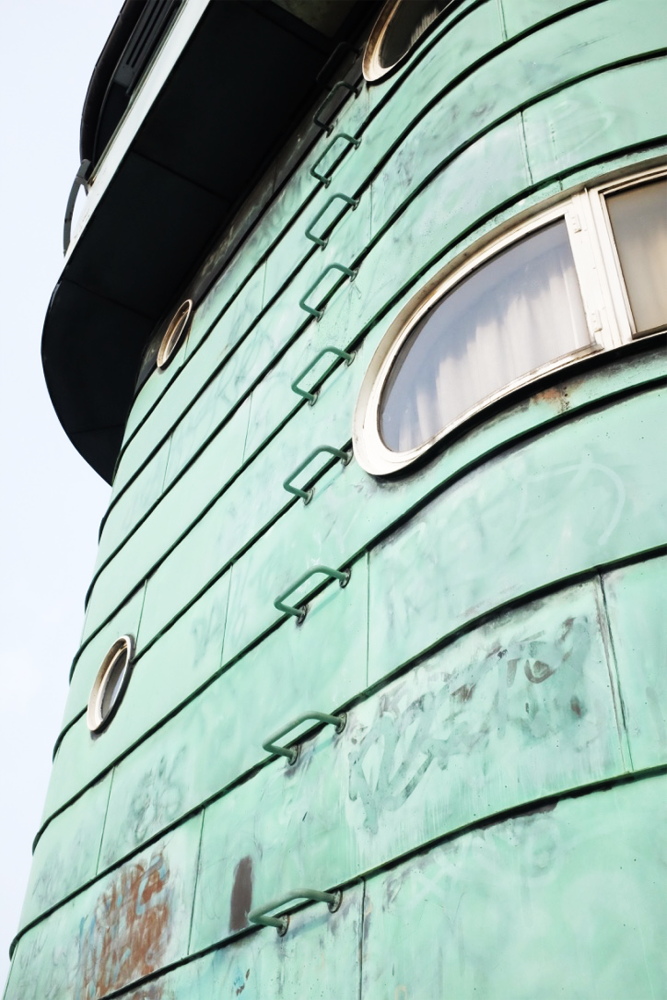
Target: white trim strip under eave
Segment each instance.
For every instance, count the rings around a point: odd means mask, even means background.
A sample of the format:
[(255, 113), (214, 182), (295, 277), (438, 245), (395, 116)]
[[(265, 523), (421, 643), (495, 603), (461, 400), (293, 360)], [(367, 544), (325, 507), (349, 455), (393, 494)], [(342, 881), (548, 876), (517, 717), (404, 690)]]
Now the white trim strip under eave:
[(92, 183), (72, 236), (65, 259), (66, 264), (84, 230), (133, 141), (143, 121), (159, 94), (211, 0), (185, 0), (168, 29), (166, 35), (143, 75), (133, 95), (129, 106), (122, 117), (92, 176)]

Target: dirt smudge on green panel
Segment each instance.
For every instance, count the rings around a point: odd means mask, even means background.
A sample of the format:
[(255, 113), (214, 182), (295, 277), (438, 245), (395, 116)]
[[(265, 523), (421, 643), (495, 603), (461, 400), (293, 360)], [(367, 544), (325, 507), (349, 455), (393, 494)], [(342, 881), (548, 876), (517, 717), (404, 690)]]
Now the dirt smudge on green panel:
[(249, 855), (239, 861), (236, 867), (231, 897), (230, 914), (230, 931), (236, 931), (247, 927), (247, 918), (252, 906), (252, 859)]
[[(79, 973), (83, 987), (79, 992), (83, 996), (98, 997), (160, 969), (171, 934), (170, 916), (173, 891), (169, 884), (169, 869), (163, 854), (152, 857), (149, 865), (134, 864), (120, 870), (112, 883), (99, 897), (91, 915), (81, 926)], [(153, 983), (148, 989), (145, 1000), (162, 1000), (163, 992), (161, 983)]]
[(566, 412), (570, 406), (570, 400), (568, 387), (563, 385), (556, 385), (543, 390), (543, 391), (534, 395), (530, 400), (530, 404), (533, 405), (543, 402), (554, 406), (559, 413)]

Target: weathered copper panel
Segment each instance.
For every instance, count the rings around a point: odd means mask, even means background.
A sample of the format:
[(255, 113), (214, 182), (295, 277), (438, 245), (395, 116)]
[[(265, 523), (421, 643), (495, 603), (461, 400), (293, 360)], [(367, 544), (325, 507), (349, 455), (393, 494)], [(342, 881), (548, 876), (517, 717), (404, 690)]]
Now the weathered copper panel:
[(28, 932), (19, 942), (14, 960), (14, 968), (4, 1000), (93, 1000), (185, 956), (187, 950), (201, 820), (198, 816), (83, 891)]
[(312, 708), (332, 712), (366, 686), (367, 582), (363, 566), (348, 585), (352, 599), (350, 615), (341, 629), (337, 609), (328, 591), (314, 601), (309, 614), (310, 634), (290, 623), (270, 635), (261, 646), (245, 656), (117, 766), (101, 852), (101, 865), (109, 865), (194, 807), (208, 799), (268, 756), (261, 743), (286, 721)]
[[(146, 379), (129, 418), (54, 770), (23, 917), (37, 922), (19, 941), (6, 1000), (94, 1000), (116, 990), (130, 1000), (210, 1000), (215, 996), (447, 1000), (550, 997), (655, 1000), (666, 981), (663, 851), (655, 832), (664, 826), (664, 779), (639, 772), (665, 766), (665, 476), (660, 474), (666, 396), (664, 344), (600, 355), (535, 392), (483, 413), (424, 462), (396, 478), (372, 478), (356, 464), (313, 465), (297, 483), (316, 487), (309, 504), (291, 498), (282, 483), (317, 445), (348, 447), (359, 384), (386, 329), (418, 288), (484, 237), (571, 187), (667, 152), (661, 94), (665, 89), (667, 23), (660, 0), (587, 2), (568, 0), (469, 0), (455, 5), (389, 77), (343, 99), (330, 132), (313, 143), (310, 115), (280, 151), (194, 282), (248, 230), (194, 315), (188, 339), (168, 369)], [(121, 631), (139, 638), (134, 673), (114, 723), (94, 741), (81, 714), (104, 651)], [(303, 884), (323, 889), (345, 885), (341, 910), (311, 904), (292, 916), (288, 936), (246, 927), (249, 909)], [(274, 607), (275, 598), (319, 563), (352, 570), (348, 586), (323, 585), (300, 625)], [(262, 745), (270, 734), (307, 710), (337, 712), (347, 710), (347, 727), (296, 728), (299, 759), (269, 758)], [(290, 382), (326, 344), (358, 352), (326, 378), (314, 407), (295, 395)], [(339, 199), (316, 226), (329, 240), (320, 250), (304, 233), (334, 192), (360, 199), (355, 211)], [(328, 264), (358, 267), (354, 282), (332, 274), (309, 292)], [(328, 187), (308, 172), (317, 161), (333, 178)], [(294, 595), (296, 605), (324, 580), (320, 575)], [(299, 303), (320, 306), (329, 295), (319, 323)], [(323, 152), (340, 131), (356, 138)]]
[(94, 679), (108, 650), (117, 637), (127, 634), (137, 637), (144, 598), (145, 587), (142, 586), (112, 617), (83, 648), (74, 665), (63, 721), (63, 728), (74, 720), (86, 707)]
[(665, 403), (664, 389), (631, 398), (562, 425), (473, 471), (371, 555), (369, 677), (379, 677), (461, 625), (495, 606), (557, 580), (663, 544), (667, 527), (667, 501), (663, 483), (654, 476), (651, 455), (657, 453)]
[[(611, 70), (607, 73), (576, 84), (526, 112), (524, 116), (527, 151), (533, 176), (538, 180), (575, 168), (587, 160), (665, 137), (667, 130), (659, 102), (654, 101), (654, 95), (662, 93), (667, 85), (667, 65), (664, 56)], [(647, 24), (656, 30), (659, 43), (664, 46), (665, 19), (665, 15), (649, 18)]]
[(623, 758), (618, 701), (613, 691), (605, 641), (605, 624), (599, 588), (591, 583), (570, 588), (495, 619), (463, 637), (349, 711), (344, 733), (333, 736), (330, 727), (303, 745), (295, 766), (278, 759), (245, 785), (240, 786), (206, 809), (192, 942), (196, 950), (229, 935), (228, 902), (233, 892), (233, 870), (242, 857), (253, 859), (253, 906), (279, 895), (293, 884), (338, 885), (444, 834), (508, 808), (623, 773), (629, 765)]
[(33, 856), (32, 866), (19, 926), (24, 926), (96, 876), (111, 785), (110, 774), (92, 786), (88, 793), (79, 799), (67, 810), (55, 817), (37, 844)]
[[(667, 788), (664, 775), (546, 805), (500, 823), (472, 830), (368, 882), (364, 910), (363, 999), (456, 1000), (463, 998), (531, 1000), (541, 996), (613, 1000), (653, 1000), (664, 993), (667, 971), (664, 941), (667, 930), (667, 909), (664, 904), (664, 842), (654, 836), (666, 823)], [(422, 942), (438, 943), (426, 951)]]
[(45, 816), (68, 799), (111, 763), (131, 745), (145, 736), (146, 731), (159, 723), (167, 713), (179, 704), (200, 684), (219, 668), (221, 659), (229, 578), (224, 576), (182, 617), (148, 653), (137, 660), (130, 683), (114, 724), (98, 740), (91, 739), (85, 719), (81, 718), (67, 733), (61, 743), (54, 764), (53, 778), (48, 791)]
[(632, 762), (635, 769), (664, 765), (667, 761), (667, 615), (667, 559), (661, 557), (622, 568), (604, 577), (605, 595), (622, 696), (624, 720), (627, 727)]
[(340, 908), (332, 915), (323, 904), (315, 904), (290, 915), (289, 929), (285, 937), (280, 937), (273, 928), (264, 928), (228, 944), (126, 996), (128, 1000), (216, 1000), (293, 1000), (317, 1000), (355, 995), (360, 973), (359, 943), (362, 920), (363, 885), (357, 885), (345, 890)]

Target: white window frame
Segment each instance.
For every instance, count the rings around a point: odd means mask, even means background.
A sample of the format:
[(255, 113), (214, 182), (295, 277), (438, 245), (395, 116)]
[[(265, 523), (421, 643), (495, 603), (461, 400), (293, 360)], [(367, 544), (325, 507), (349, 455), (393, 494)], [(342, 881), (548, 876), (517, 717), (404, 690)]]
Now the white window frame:
[[(565, 368), (585, 357), (619, 347), (641, 337), (649, 337), (663, 331), (637, 335), (605, 199), (609, 195), (667, 175), (665, 166), (639, 172), (571, 194), (558, 203), (525, 219), (510, 230), (486, 241), (481, 249), (466, 253), (443, 268), (416, 293), (394, 319), (374, 354), (362, 384), (354, 413), (353, 438), (355, 456), (360, 465), (370, 474), (383, 475), (399, 471), (412, 464), (454, 430), (490, 405), (544, 375)], [(518, 377), (477, 402), (429, 440), (408, 451), (396, 453), (386, 446), (379, 432), (379, 410), (383, 389), (392, 366), (402, 346), (420, 319), (465, 278), (496, 255), (536, 231), (563, 218), (566, 224), (584, 307), (590, 342), (587, 346), (554, 359)]]

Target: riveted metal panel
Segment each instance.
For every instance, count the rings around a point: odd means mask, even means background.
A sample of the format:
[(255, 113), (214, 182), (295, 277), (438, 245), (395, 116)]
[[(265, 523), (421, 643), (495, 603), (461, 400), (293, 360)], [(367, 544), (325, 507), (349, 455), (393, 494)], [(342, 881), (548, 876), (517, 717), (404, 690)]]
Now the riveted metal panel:
[(309, 635), (289, 621), (221, 676), (116, 767), (101, 856), (102, 866), (107, 866), (257, 765), (268, 755), (261, 745), (281, 724), (309, 709), (332, 712), (366, 686), (367, 580), (362, 565), (349, 585), (352, 601), (348, 618), (343, 625), (328, 591), (312, 602)]
[(579, 1000), (597, 997), (607, 1000), (652, 1000), (662, 994), (667, 977), (664, 845), (654, 833), (666, 825), (667, 781), (661, 776), (555, 803), (464, 834), (368, 882), (364, 913), (363, 1000), (438, 998), (442, 1000), (496, 1000), (500, 996), (520, 1000), (559, 995)]
[(604, 577), (604, 587), (618, 672), (619, 682), (633, 765), (635, 769), (664, 765), (667, 759), (667, 560), (663, 557), (624, 567)]
[(202, 817), (198, 816), (121, 867), (108, 874), (55, 911), (32, 929), (18, 942), (12, 975), (4, 1000), (94, 1000), (184, 956), (187, 952), (192, 900)]
[(24, 926), (96, 876), (98, 869), (98, 861), (111, 784), (111, 774), (94, 785), (84, 799), (79, 800), (63, 813), (55, 818), (37, 844), (34, 852), (29, 880), (19, 926)]
[(193, 930), (193, 948), (204, 947), (226, 936), (234, 867), (242, 857), (253, 859), (253, 907), (279, 895), (293, 884), (338, 885), (428, 841), (507, 808), (625, 771), (605, 646), (598, 619), (602, 615), (594, 584), (567, 589), (496, 619), (461, 638), (351, 710), (342, 735), (332, 734), (331, 726), (303, 745), (295, 766), (280, 759), (206, 809)]

